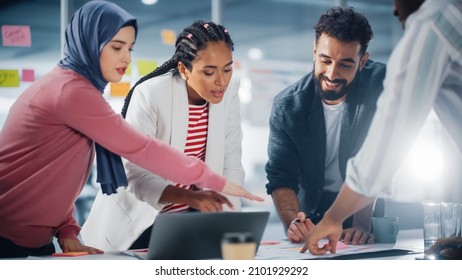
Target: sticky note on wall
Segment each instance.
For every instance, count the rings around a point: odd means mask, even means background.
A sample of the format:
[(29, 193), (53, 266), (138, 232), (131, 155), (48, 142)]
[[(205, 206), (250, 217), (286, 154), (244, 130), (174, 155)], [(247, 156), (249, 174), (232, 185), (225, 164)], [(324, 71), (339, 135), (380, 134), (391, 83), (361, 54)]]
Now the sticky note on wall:
[(110, 83), (110, 96), (115, 97), (125, 97), (128, 93), (130, 89), (130, 83), (126, 82), (120, 82), (118, 83)]
[(17, 70), (1, 70), (0, 68), (0, 87), (19, 87), (19, 71)]
[(3, 25), (2, 28), (2, 34), (3, 46), (31, 47), (31, 37), (30, 26), (26, 25)]
[(143, 76), (151, 72), (157, 68), (158, 64), (155, 60), (138, 60), (137, 63), (138, 70), (138, 74), (141, 76)]
[(131, 65), (133, 64), (129, 64), (129, 65), (126, 70), (125, 75), (126, 75), (130, 76), (131, 74)]
[(22, 81), (25, 82), (33, 82), (35, 79), (35, 71), (31, 69), (22, 69)]
[(176, 40), (176, 38), (175, 31), (173, 30), (163, 29), (162, 31), (161, 29), (161, 34), (162, 40), (165, 45), (174, 45)]

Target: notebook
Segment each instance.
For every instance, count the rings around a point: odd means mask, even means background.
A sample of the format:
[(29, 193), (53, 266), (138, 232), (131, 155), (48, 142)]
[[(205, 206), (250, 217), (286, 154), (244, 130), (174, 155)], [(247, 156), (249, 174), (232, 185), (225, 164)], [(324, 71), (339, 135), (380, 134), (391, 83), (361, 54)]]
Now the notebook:
[(234, 232), (248, 232), (252, 234), (258, 248), (269, 217), (269, 212), (221, 212), (215, 213), (193, 212), (191, 213), (164, 213), (157, 216), (152, 229), (148, 251), (142, 256), (137, 256), (146, 259), (159, 259), (170, 260), (177, 259), (181, 260), (202, 259), (221, 259), (221, 239), (225, 233)]

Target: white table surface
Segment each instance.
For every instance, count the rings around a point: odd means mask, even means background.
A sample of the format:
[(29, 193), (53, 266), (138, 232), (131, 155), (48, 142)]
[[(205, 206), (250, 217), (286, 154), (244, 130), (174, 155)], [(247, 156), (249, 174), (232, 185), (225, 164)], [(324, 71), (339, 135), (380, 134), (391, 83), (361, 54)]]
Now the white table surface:
[[(401, 230), (398, 235), (396, 244), (376, 244), (363, 249), (361, 246), (348, 246), (351, 248), (355, 247), (360, 252), (365, 252), (377, 250), (400, 249), (413, 251), (418, 253), (414, 254), (391, 256), (375, 256), (370, 259), (376, 259), (415, 260), (415, 259), (423, 256), (423, 233), (422, 229), (413, 229), (409, 230)], [(261, 245), (257, 253), (256, 259), (264, 260), (265, 259), (313, 259), (314, 257), (308, 254), (300, 254), (297, 250), (301, 248), (304, 244), (291, 244), (286, 240), (281, 240), (279, 245)], [(80, 260), (135, 260), (140, 259), (130, 251), (119, 252), (115, 251), (110, 251), (103, 254), (86, 255), (75, 257), (56, 257), (52, 256), (42, 257), (30, 257), (27, 259), (40, 259), (67, 260), (71, 259)], [(364, 255), (360, 258), (364, 259)]]

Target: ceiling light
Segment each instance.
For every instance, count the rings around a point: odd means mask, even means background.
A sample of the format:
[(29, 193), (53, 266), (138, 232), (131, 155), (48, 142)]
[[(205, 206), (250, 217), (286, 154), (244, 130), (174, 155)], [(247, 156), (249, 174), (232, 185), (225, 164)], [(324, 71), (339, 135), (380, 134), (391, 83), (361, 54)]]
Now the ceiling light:
[(248, 57), (252, 60), (258, 60), (262, 59), (263, 55), (263, 53), (261, 49), (257, 48), (251, 48), (248, 52)]
[(146, 5), (152, 5), (158, 2), (158, 0), (141, 0), (142, 3)]

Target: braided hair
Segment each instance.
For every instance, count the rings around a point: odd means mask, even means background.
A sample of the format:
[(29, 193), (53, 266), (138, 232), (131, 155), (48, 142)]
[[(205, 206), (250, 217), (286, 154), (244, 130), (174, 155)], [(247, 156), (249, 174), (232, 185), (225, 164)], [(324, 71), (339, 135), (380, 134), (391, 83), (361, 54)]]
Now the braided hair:
[(177, 67), (179, 62), (183, 63), (190, 72), (192, 69), (192, 63), (197, 57), (199, 51), (205, 49), (209, 42), (217, 42), (221, 41), (225, 42), (232, 52), (234, 49), (234, 44), (227, 30), (222, 26), (213, 22), (206, 22), (202, 20), (197, 20), (191, 25), (183, 30), (178, 36), (175, 43), (175, 52), (171, 59), (168, 60), (151, 72), (139, 79), (132, 88), (131, 88), (124, 101), (124, 105), (122, 109), (122, 116), (125, 118), (132, 94), (136, 86), (147, 80), (166, 73), (171, 70), (177, 71)]

